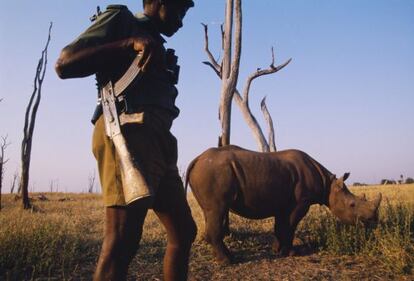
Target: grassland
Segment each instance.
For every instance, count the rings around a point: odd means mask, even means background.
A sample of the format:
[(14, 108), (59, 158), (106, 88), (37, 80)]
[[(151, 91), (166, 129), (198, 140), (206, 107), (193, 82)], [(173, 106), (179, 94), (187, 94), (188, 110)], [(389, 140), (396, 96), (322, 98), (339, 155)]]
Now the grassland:
[[(236, 264), (225, 267), (214, 263), (210, 249), (201, 239), (204, 226), (202, 214), (191, 193), (188, 198), (199, 229), (199, 233), (193, 247), (190, 268), (190, 280), (414, 280), (414, 185), (400, 185), (396, 186), (372, 186), (351, 188), (356, 195), (364, 193), (371, 199), (378, 191), (382, 192), (384, 198), (380, 211), (380, 223), (376, 229), (365, 229), (359, 226), (346, 226), (339, 224), (325, 207), (314, 206), (299, 226), (295, 243), (302, 255), (295, 257), (279, 258), (272, 252), (271, 247), (273, 223), (272, 219), (253, 221), (230, 215), (231, 235), (224, 240), (236, 256)], [(90, 280), (92, 275), (102, 239), (103, 219), (103, 209), (99, 195), (82, 194), (45, 193), (49, 201), (34, 201), (36, 212), (23, 211), (11, 195), (4, 195), (0, 215), (0, 280)], [(165, 233), (153, 213), (149, 211), (139, 253), (131, 264), (129, 280), (162, 280), (162, 260), (165, 244)]]

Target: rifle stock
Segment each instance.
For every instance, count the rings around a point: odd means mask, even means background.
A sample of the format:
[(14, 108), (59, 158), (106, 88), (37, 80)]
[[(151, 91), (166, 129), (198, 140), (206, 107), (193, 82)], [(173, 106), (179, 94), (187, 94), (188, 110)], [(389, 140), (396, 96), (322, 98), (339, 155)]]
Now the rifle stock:
[(123, 188), (124, 196), (126, 204), (129, 204), (137, 200), (141, 200), (145, 198), (151, 199), (153, 194), (145, 179), (137, 166), (133, 161), (128, 149), (124, 138), (121, 133), (112, 138), (114, 145), (119, 157), (120, 163), (120, 168)]

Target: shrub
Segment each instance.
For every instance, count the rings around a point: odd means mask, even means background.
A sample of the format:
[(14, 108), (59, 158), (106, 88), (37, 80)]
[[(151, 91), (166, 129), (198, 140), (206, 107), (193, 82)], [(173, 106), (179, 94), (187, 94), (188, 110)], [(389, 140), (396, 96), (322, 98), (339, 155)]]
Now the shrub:
[(398, 183), (394, 180), (384, 179), (383, 179), (381, 181), (381, 185), (390, 185)]
[(410, 177), (408, 177), (407, 179), (406, 177), (405, 183), (408, 184), (413, 184), (414, 183), (414, 179)]
[(365, 183), (356, 182), (352, 184), (354, 185), (352, 186), (367, 186), (367, 184)]

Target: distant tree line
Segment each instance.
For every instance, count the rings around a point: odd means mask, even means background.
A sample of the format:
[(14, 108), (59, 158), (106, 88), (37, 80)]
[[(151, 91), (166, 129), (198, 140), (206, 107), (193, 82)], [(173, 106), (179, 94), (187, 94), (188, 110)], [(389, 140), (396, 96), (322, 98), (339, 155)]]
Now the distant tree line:
[[(407, 177), (404, 181), (404, 176), (402, 175), (400, 175), (400, 179), (399, 180), (389, 179), (383, 179), (380, 181), (380, 185), (388, 185), (405, 184), (412, 184), (414, 183), (414, 179), (411, 177)], [(354, 181), (353, 186), (367, 186), (368, 184), (360, 182), (355, 182)]]
[(400, 184), (412, 184), (414, 183), (414, 179), (410, 177), (408, 177), (404, 180), (401, 178), (400, 180), (386, 179), (382, 179), (380, 183), (381, 185), (385, 185)]

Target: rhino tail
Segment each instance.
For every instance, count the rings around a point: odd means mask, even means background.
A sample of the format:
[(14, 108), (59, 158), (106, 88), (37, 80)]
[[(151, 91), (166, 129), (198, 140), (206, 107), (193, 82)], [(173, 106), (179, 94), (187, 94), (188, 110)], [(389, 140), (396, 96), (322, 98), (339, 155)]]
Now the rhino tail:
[(185, 177), (185, 194), (187, 194), (188, 185), (189, 183), (189, 179), (191, 171), (193, 168), (198, 159), (198, 157), (194, 159), (190, 162), (190, 163), (187, 169)]

